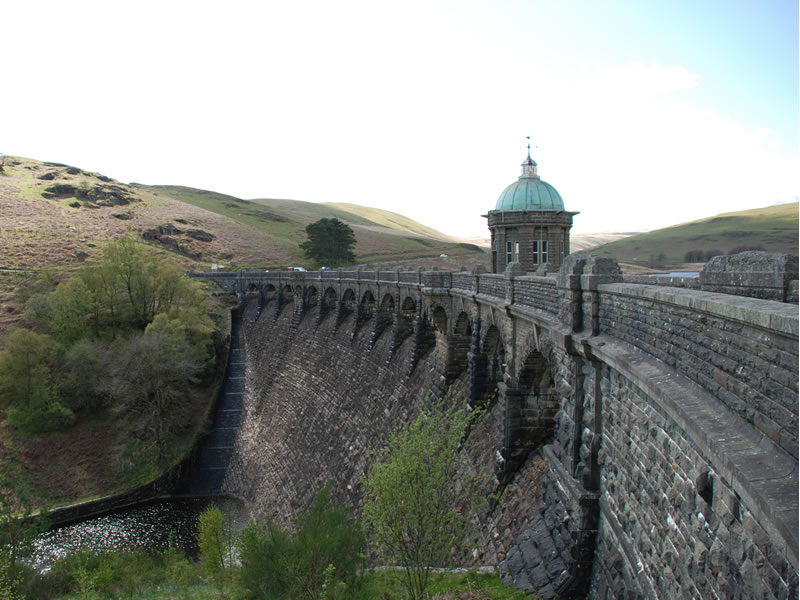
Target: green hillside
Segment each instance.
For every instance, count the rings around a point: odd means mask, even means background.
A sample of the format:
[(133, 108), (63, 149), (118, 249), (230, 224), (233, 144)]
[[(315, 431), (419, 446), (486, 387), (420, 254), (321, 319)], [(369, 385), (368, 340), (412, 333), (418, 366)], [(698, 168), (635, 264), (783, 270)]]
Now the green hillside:
[(326, 206), (342, 209), (352, 215), (355, 215), (380, 226), (399, 231), (403, 231), (414, 235), (431, 237), (438, 239), (452, 239), (434, 229), (421, 224), (400, 214), (380, 209), (374, 208), (348, 203), (322, 203)]
[(263, 199), (245, 200), (224, 194), (180, 186), (162, 185), (147, 186), (135, 184), (137, 188), (169, 197), (226, 217), (270, 236), (281, 246), (286, 256), (278, 256), (263, 266), (271, 267), (285, 265), (287, 261), (308, 266), (298, 245), (306, 239), (305, 226), (322, 218), (336, 218), (353, 227), (357, 240), (355, 251), (358, 263), (393, 263), (438, 258), (440, 254), (465, 258), (463, 262), (471, 264), (477, 256), (480, 261), (485, 261), (485, 253), (475, 246), (460, 243), (439, 232), (393, 212), (346, 203), (319, 203), (282, 199)]
[[(594, 254), (613, 257), (622, 263), (659, 267), (704, 261), (710, 256), (752, 249), (796, 254), (798, 250), (798, 202), (744, 211), (728, 213), (629, 237), (610, 243), (587, 249)], [(698, 256), (702, 254), (705, 258), (698, 260), (688, 253)]]

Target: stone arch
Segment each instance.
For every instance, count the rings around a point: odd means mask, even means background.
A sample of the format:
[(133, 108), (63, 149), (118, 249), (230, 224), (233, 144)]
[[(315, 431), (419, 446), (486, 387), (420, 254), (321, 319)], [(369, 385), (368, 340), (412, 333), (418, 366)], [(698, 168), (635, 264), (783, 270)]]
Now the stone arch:
[(464, 372), (468, 364), (468, 358), (471, 347), (473, 334), (471, 320), (469, 316), (465, 311), (459, 313), (453, 326), (453, 332), (448, 338), (447, 379), (449, 383), (454, 380)]
[(319, 296), (317, 288), (314, 286), (310, 286), (306, 289), (305, 300), (305, 304), (306, 308), (312, 308), (316, 306), (319, 302)]
[(341, 303), (344, 311), (348, 314), (352, 312), (356, 309), (357, 305), (357, 299), (355, 293), (352, 288), (347, 288), (343, 294)]
[(321, 300), (320, 307), (320, 320), (331, 311), (336, 309), (336, 305), (338, 298), (336, 290), (332, 287), (326, 288)]
[(412, 327), (417, 314), (417, 304), (415, 299), (411, 296), (406, 296), (403, 300), (399, 313), (400, 320), (403, 321), (403, 326)]
[(292, 303), (294, 300), (294, 291), (290, 285), (285, 285), (281, 290), (280, 296), (281, 306), (288, 303)]
[(454, 334), (461, 336), (467, 336), (471, 341), (472, 333), (472, 324), (469, 315), (463, 311), (459, 313), (454, 326)]
[(274, 319), (277, 319), (280, 314), (285, 306), (289, 304), (293, 304), (295, 299), (294, 292), (292, 286), (287, 284), (282, 287), (278, 295), (278, 303), (275, 310), (275, 314)]
[(446, 335), (448, 330), (447, 313), (443, 307), (437, 305), (433, 307), (431, 318), (435, 329), (438, 334)]
[(395, 310), (395, 302), (394, 298), (390, 293), (386, 293), (383, 297), (375, 315), (375, 321), (372, 339), (372, 344), (374, 344), (380, 336), (393, 321)]
[(538, 446), (553, 435), (555, 426), (555, 418), (560, 406), (559, 397), (551, 367), (545, 355), (537, 349), (532, 349), (522, 363), (517, 381), (520, 394), (519, 414), (511, 418), (520, 424), (513, 435), (516, 445), (522, 453), (520, 465), (530, 450)]
[(275, 299), (278, 295), (278, 290), (272, 283), (265, 285), (261, 293), (263, 299), (263, 303), (266, 304), (270, 302)]
[(370, 290), (367, 290), (362, 296), (360, 304), (360, 314), (362, 319), (366, 321), (372, 318), (376, 312), (376, 301), (374, 296)]
[(417, 304), (414, 298), (410, 296), (406, 296), (403, 300), (400, 309), (397, 314), (397, 318), (393, 334), (392, 352), (396, 351), (405, 339), (411, 335), (414, 329), (414, 324), (417, 314)]
[(503, 379), (506, 352), (501, 333), (497, 325), (490, 325), (487, 329), (480, 347), (480, 353), (474, 357), (472, 362), (473, 370), (472, 384), (473, 388), (473, 401), (480, 405), (490, 405), (498, 396), (499, 391), (498, 385)]
[(253, 281), (247, 284), (245, 291), (245, 295), (248, 297), (253, 297), (257, 296), (260, 292), (259, 288)]

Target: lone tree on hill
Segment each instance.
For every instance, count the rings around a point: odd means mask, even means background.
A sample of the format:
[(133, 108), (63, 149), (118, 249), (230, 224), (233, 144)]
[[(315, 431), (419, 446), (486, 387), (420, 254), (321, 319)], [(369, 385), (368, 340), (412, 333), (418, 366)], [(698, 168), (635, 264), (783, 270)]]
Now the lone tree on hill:
[(335, 218), (324, 218), (306, 226), (306, 232), (309, 239), (300, 245), (306, 255), (319, 264), (327, 264), (337, 266), (355, 262), (355, 256), (352, 250), (356, 243), (355, 235), (351, 227)]

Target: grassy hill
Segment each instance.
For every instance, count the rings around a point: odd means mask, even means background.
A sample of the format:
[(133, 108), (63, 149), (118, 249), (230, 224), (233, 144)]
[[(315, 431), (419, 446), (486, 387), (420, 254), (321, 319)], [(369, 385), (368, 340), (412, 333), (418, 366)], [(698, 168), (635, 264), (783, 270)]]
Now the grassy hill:
[(178, 186), (155, 186), (121, 183), (103, 175), (56, 163), (49, 163), (18, 157), (9, 157), (0, 179), (0, 269), (69, 268), (99, 253), (107, 240), (129, 235), (143, 237), (175, 254), (188, 268), (207, 269), (212, 262), (229, 266), (275, 268), (291, 265), (311, 266), (298, 246), (305, 238), (305, 225), (324, 217), (336, 217), (352, 226), (357, 237), (356, 255), (358, 262), (365, 263), (435, 259), (441, 254), (484, 258), (485, 254), (474, 246), (461, 244), (443, 234), (394, 213), (352, 205), (317, 204), (297, 201), (268, 199), (249, 201), (224, 194)]
[(614, 257), (621, 263), (659, 267), (679, 266), (688, 263), (703, 262), (708, 259), (687, 260), (687, 253), (703, 254), (707, 257), (749, 249), (757, 249), (776, 252), (798, 253), (798, 202), (744, 211), (727, 213), (679, 225), (624, 238), (610, 243), (588, 248), (594, 254)]

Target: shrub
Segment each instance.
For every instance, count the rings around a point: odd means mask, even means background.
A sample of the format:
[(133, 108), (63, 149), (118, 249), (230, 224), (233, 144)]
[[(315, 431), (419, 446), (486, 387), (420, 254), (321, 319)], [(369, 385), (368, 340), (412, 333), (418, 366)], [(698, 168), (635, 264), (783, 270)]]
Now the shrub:
[(239, 584), (245, 597), (255, 599), (316, 599), (325, 594), (328, 598), (341, 597), (356, 598), (359, 590), (358, 571), (364, 559), (365, 540), (359, 526), (352, 522), (344, 507), (332, 500), (330, 488), (326, 488), (317, 495), (310, 508), (296, 522), (297, 533), (294, 537), (270, 520), (263, 527), (252, 521), (245, 529), (239, 541), (239, 554), (242, 567), (239, 574)]
[(454, 466), (459, 462), (462, 441), (472, 419), (471, 414), (454, 406), (448, 409), (436, 404), (429, 414), (423, 411), (413, 422), (401, 424), (390, 436), (387, 446), (380, 452), (364, 483), (365, 489), (364, 517), (370, 527), (370, 537), (382, 554), (382, 558), (405, 567), (405, 588), (412, 600), (424, 597), (432, 567), (445, 566), (451, 559), (451, 549), (461, 547), (468, 536), (470, 524), (467, 513), (477, 508), (487, 476), (483, 470), (471, 476), (465, 475), (456, 482)]
[(200, 561), (208, 580), (220, 589), (224, 588), (228, 581), (228, 568), (231, 564), (232, 558), (232, 534), (229, 527), (226, 535), (223, 526), (224, 517), (222, 512), (215, 504), (211, 504), (199, 515), (197, 540), (200, 554)]

